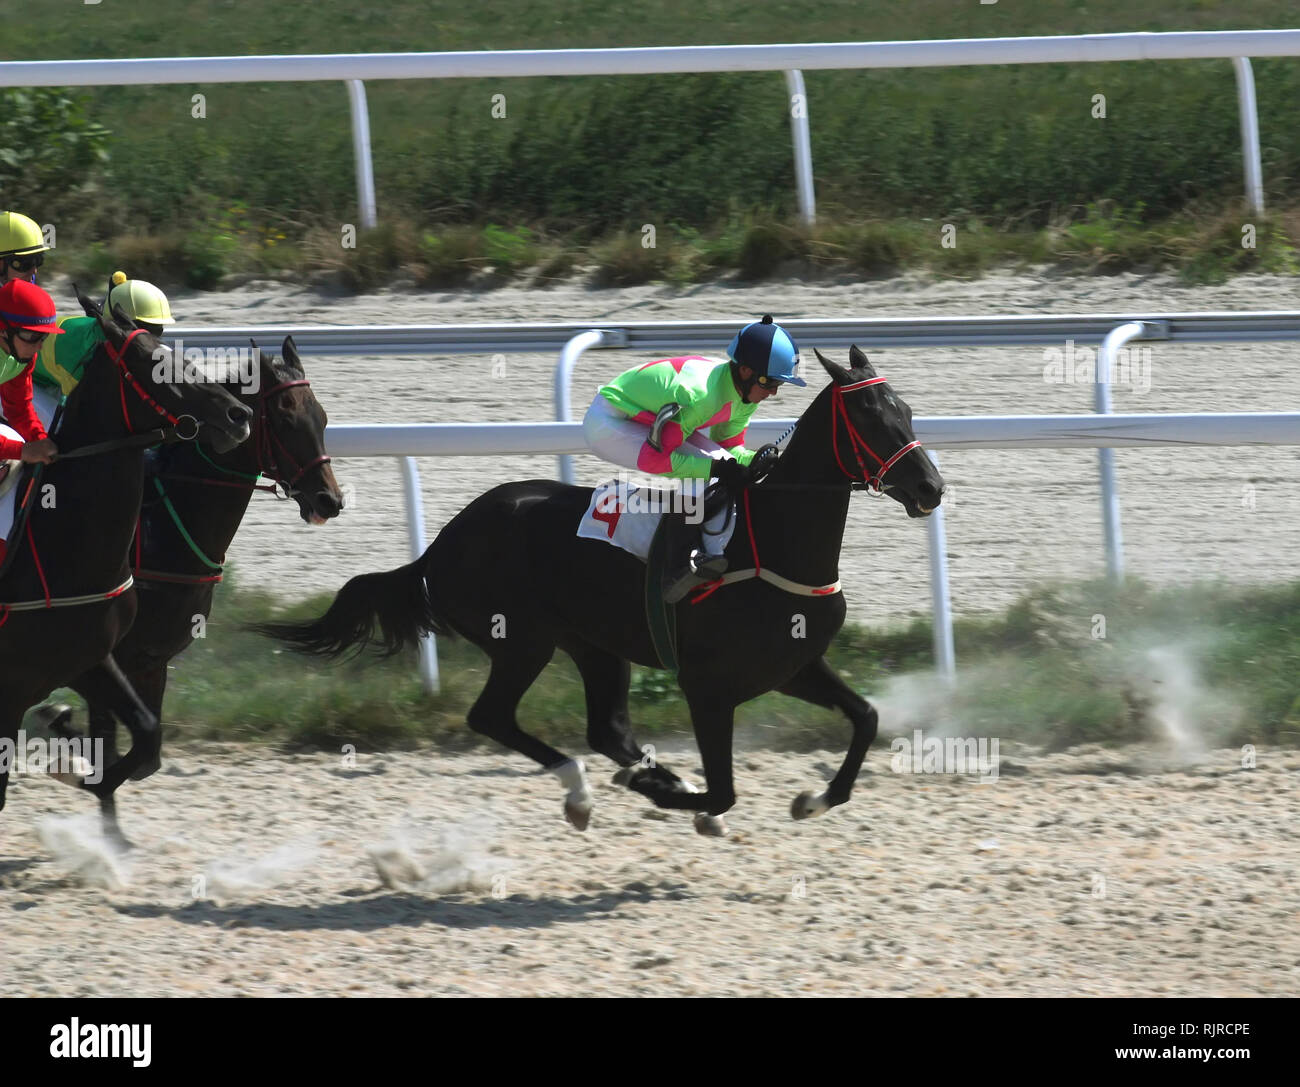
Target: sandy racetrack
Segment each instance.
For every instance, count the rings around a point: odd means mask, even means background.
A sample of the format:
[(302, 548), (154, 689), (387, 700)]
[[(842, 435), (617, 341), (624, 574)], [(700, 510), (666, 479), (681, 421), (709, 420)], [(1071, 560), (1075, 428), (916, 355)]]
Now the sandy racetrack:
[[(0, 995), (468, 994), (767, 995), (1294, 995), (1300, 982), (1300, 932), (1295, 903), (1300, 834), (1294, 827), (1298, 754), (1263, 749), (1256, 770), (1241, 770), (1239, 751), (1212, 752), (1196, 768), (1179, 768), (1156, 748), (1046, 756), (1003, 753), (1000, 779), (892, 773), (888, 749), (877, 745), (850, 804), (813, 821), (793, 823), (787, 806), (841, 754), (742, 753), (737, 759), (738, 801), (726, 840), (700, 838), (684, 813), (661, 814), (640, 797), (610, 784), (605, 761), (591, 758), (597, 805), (589, 832), (580, 835), (561, 819), (559, 786), (516, 756), (412, 754), (363, 757), (349, 770), (334, 756), (285, 758), (250, 747), (181, 752), (161, 776), (122, 793), (127, 829), (143, 847), (115, 890), (94, 887), (113, 874), (73, 847), (85, 837), (66, 816), (90, 806), (53, 781), (20, 777), (10, 789), (0, 866), (0, 898), (8, 918)], [(427, 882), (424, 889), (385, 885), (368, 851), (404, 822), (406, 852), (386, 851), (386, 871)], [(694, 753), (660, 751), (663, 761), (701, 780)]]

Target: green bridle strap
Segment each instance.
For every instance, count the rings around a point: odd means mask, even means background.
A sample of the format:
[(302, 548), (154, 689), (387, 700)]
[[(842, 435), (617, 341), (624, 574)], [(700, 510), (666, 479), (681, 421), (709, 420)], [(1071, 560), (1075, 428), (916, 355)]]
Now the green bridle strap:
[(219, 465), (209, 458), (199, 443), (195, 443), (194, 447), (201, 458), (217, 471), (255, 483), (263, 478), (262, 473), (248, 474)]
[(223, 570), (221, 564), (213, 562), (206, 556), (193, 539), (183, 524), (176, 510), (165, 492), (161, 481), (156, 476), (153, 480), (156, 489), (173, 523), (183, 539), (197, 559), (210, 569), (217, 571)]

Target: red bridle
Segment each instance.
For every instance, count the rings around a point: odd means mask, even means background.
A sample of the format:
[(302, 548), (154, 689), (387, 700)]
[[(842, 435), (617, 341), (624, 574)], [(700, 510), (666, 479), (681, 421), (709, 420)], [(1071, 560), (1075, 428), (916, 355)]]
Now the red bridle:
[(191, 440), (197, 436), (199, 425), (197, 420), (192, 416), (175, 416), (156, 401), (132, 373), (125, 362), (125, 356), (133, 340), (146, 330), (137, 327), (128, 334), (120, 350), (114, 348), (110, 341), (105, 341), (106, 351), (119, 370), (119, 380), (120, 398), (124, 422), (128, 433), (136, 433), (130, 421), (125, 393), (128, 382), (143, 402), (168, 421), (173, 428), (178, 428), (182, 419), (188, 419), (193, 425), (193, 433), (183, 435), (177, 429), (177, 434), (185, 440)]
[[(921, 441), (915, 440), (905, 445), (885, 461), (876, 454), (851, 422), (843, 394), (870, 386), (884, 383), (886, 379), (882, 377), (875, 377), (847, 385), (834, 384), (832, 392), (832, 444), (837, 463), (843, 473), (856, 483), (862, 483), (876, 494), (882, 493), (884, 476), (889, 469), (908, 452), (921, 447)], [(841, 459), (838, 436), (838, 425), (841, 415), (861, 474), (860, 479), (847, 469)], [(869, 475), (867, 466), (862, 456), (863, 451), (880, 467), (874, 475)]]
[[(280, 439), (276, 436), (267, 419), (267, 408), (263, 402), (262, 410), (256, 414), (254, 438), (258, 472), (284, 485), (288, 497), (293, 497), (295, 484), (312, 468), (331, 463), (332, 458), (324, 454), (300, 465)], [(282, 382), (261, 393), (259, 399), (264, 402), (273, 396), (291, 388), (311, 385), (306, 378)], [(287, 461), (290, 467), (295, 470), (293, 476), (286, 476), (280, 467), (281, 458)]]

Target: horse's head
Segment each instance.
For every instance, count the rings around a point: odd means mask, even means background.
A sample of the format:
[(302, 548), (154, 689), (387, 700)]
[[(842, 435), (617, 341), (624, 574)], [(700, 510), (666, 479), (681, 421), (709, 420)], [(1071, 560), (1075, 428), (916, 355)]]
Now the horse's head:
[(202, 368), (186, 366), (166, 344), (135, 324), (119, 305), (110, 316), (73, 286), (85, 313), (97, 319), (106, 337), (107, 353), (117, 367), (121, 391), (121, 408), (129, 431), (144, 431), (169, 423), (185, 434), (188, 419), (198, 423), (199, 434), (206, 431), (214, 449), (227, 452), (249, 437), (252, 412), (218, 383), (208, 380)]
[(258, 348), (259, 388), (253, 395), (258, 413), (255, 428), (257, 468), (280, 484), (298, 504), (303, 521), (321, 526), (341, 512), (344, 500), (325, 449), (326, 412), (311, 390), (292, 337), (286, 337), (282, 346), (282, 361), (277, 365), (274, 359)]
[(833, 453), (837, 464), (847, 477), (864, 482), (900, 502), (910, 517), (925, 517), (940, 505), (944, 484), (942, 477), (917, 440), (912, 427), (912, 411), (883, 378), (879, 378), (865, 354), (854, 344), (850, 349), (850, 369), (846, 369), (813, 350), (832, 380), (831, 399)]

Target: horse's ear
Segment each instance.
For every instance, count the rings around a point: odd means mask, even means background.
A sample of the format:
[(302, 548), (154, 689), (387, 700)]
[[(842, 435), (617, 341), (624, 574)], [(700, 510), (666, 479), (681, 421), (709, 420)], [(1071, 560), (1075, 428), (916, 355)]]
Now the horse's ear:
[(855, 370), (861, 370), (865, 371), (867, 375), (873, 377), (877, 374), (865, 353), (855, 344), (851, 346), (849, 356), (851, 368)]
[(835, 382), (842, 384), (848, 384), (851, 376), (843, 367), (825, 357), (818, 349), (814, 347), (814, 354), (825, 370)]
[(120, 328), (130, 330), (136, 330), (137, 325), (125, 311), (119, 303), (112, 307), (112, 313), (114, 321)]
[(100, 305), (82, 293), (75, 282), (72, 285), (76, 297), (86, 316), (98, 318), (103, 318), (103, 312)]
[(304, 371), (292, 336), (287, 336), (284, 341), (282, 347), (282, 357), (287, 366), (301, 375)]

